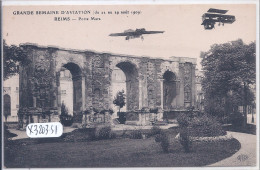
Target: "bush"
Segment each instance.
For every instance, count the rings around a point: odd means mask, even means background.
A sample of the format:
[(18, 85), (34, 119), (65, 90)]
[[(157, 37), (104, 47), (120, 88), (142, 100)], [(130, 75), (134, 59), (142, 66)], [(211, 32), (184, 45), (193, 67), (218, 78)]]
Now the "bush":
[(190, 150), (192, 145), (191, 139), (190, 141), (190, 136), (188, 135), (188, 131), (187, 130), (183, 130), (183, 132), (180, 132), (180, 142), (183, 147), (185, 152), (187, 153), (191, 151)]
[(204, 114), (204, 115), (198, 117), (194, 117), (192, 120), (190, 125), (189, 128), (191, 128), (192, 136), (201, 137), (210, 137), (221, 136), (226, 135), (226, 131), (223, 130), (221, 124), (213, 117), (209, 115)]
[(153, 126), (150, 131), (149, 136), (153, 136), (161, 133), (162, 131), (162, 129), (158, 126)]
[(61, 115), (68, 115), (68, 110), (65, 104), (63, 103), (65, 102), (62, 102), (61, 109)]
[(65, 104), (63, 102), (61, 106), (61, 111), (60, 120), (61, 124), (63, 124), (65, 126), (71, 126), (73, 122), (73, 118), (72, 116), (68, 114), (68, 110)]
[(111, 127), (107, 126), (108, 127), (103, 127), (100, 129), (99, 129), (97, 133), (98, 133), (98, 134), (97, 138), (101, 140), (105, 139), (109, 139), (111, 135)]
[(135, 131), (131, 131), (130, 136), (131, 139), (142, 139), (142, 132), (139, 130), (133, 130)]
[(188, 130), (187, 134), (190, 136), (199, 137), (210, 137), (221, 136), (226, 135), (226, 131), (223, 130), (221, 124), (213, 117), (207, 114), (199, 115), (192, 116), (184, 114), (181, 114), (177, 119), (180, 129), (184, 129)]
[(109, 126), (105, 126), (101, 127), (96, 127), (93, 132), (93, 133), (90, 134), (91, 141), (92, 140), (101, 140), (112, 139), (116, 138), (116, 134), (112, 132), (111, 127)]
[(65, 126), (71, 126), (73, 123), (73, 117), (70, 115), (60, 115), (60, 120), (61, 124), (63, 124)]
[(8, 127), (5, 123), (4, 126), (4, 139), (7, 140), (10, 138), (15, 137), (18, 135), (11, 133), (8, 129)]
[(120, 124), (124, 124), (126, 120), (126, 112), (119, 112), (117, 113), (119, 117), (118, 120), (120, 123)]
[(181, 113), (177, 118), (177, 121), (180, 127), (186, 127), (190, 124), (188, 123), (191, 122), (192, 117), (191, 117), (185, 113)]
[(162, 148), (163, 152), (167, 153), (169, 152), (169, 148), (170, 144), (169, 138), (167, 134), (163, 132), (158, 133), (160, 134), (156, 134), (155, 139), (156, 142), (160, 143), (160, 144)]
[(110, 139), (115, 139), (117, 137), (116, 133), (112, 132), (110, 134)]
[(178, 116), (177, 120), (179, 124), (180, 138), (180, 142), (184, 148), (185, 152), (190, 152), (191, 146), (191, 142), (190, 137), (210, 137), (221, 136), (226, 135), (226, 131), (223, 130), (221, 124), (213, 117), (209, 115), (205, 114), (195, 114), (192, 112), (188, 112), (190, 113), (184, 113)]
[(93, 139), (91, 135), (91, 133), (87, 134), (82, 134), (76, 133), (78, 134), (71, 134), (63, 135), (65, 136), (61, 138), (63, 141), (68, 142), (79, 142), (92, 141)]
[(169, 145), (170, 145), (168, 136), (166, 134), (164, 137), (164, 135), (160, 138), (162, 138), (161, 141), (161, 146), (164, 152), (167, 153), (169, 152)]
[(177, 119), (177, 120), (179, 124), (180, 141), (181, 144), (185, 152), (190, 152), (191, 144), (192, 144), (190, 138), (191, 132), (190, 134), (189, 128), (190, 122), (191, 124), (191, 119), (192, 119), (191, 115), (187, 115), (184, 113), (180, 115), (179, 115)]
[(236, 127), (242, 126), (244, 118), (244, 117), (243, 113), (238, 112), (236, 113), (231, 113), (229, 117), (230, 119), (231, 124)]
[(92, 140), (103, 140), (116, 138), (116, 134), (112, 132), (111, 128), (108, 126), (102, 126), (104, 127), (89, 128), (85, 128), (77, 129), (72, 132), (69, 133), (65, 135), (64, 140), (64, 141), (73, 142), (94, 141)]

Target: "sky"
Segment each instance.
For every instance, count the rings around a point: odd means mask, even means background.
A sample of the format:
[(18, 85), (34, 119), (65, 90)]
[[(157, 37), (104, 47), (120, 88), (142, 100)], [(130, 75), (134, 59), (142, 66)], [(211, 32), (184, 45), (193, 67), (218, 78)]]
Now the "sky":
[[(131, 5), (83, 6), (3, 6), (3, 37), (9, 45), (11, 44), (18, 45), (21, 43), (35, 43), (42, 46), (57, 46), (63, 48), (86, 50), (93, 50), (99, 52), (109, 52), (117, 54), (122, 54), (140, 56), (146, 56), (167, 59), (172, 56), (197, 58), (198, 68), (200, 70), (200, 52), (209, 50), (211, 45), (228, 42), (241, 38), (246, 44), (256, 40), (256, 6), (247, 4), (215, 5), (210, 4), (202, 5), (174, 5)], [(232, 24), (227, 24), (219, 27), (216, 23), (215, 29), (209, 30), (205, 30), (203, 26), (201, 16), (210, 8), (215, 8), (229, 10), (226, 14), (235, 15), (236, 21)], [(144, 35), (143, 41), (139, 38), (127, 40), (123, 37), (112, 37), (108, 34), (123, 32), (124, 30), (131, 29), (135, 30), (137, 28), (144, 28), (148, 31), (166, 31), (162, 34)], [(80, 11), (89, 10), (92, 14), (50, 15), (35, 15), (37, 11), (54, 11)], [(14, 11), (33, 11), (34, 15), (14, 15)], [(87, 20), (89, 21), (79, 21), (78, 17), (87, 18), (94, 17), (102, 19), (97, 21)], [(55, 21), (53, 17), (70, 17), (70, 21)], [(118, 15), (114, 14), (115, 11), (125, 11), (126, 9), (130, 14), (122, 14)], [(130, 11), (137, 11), (142, 12), (138, 15), (133, 15)], [(99, 14), (93, 14), (93, 11), (99, 11)], [(106, 13), (111, 10), (113, 14)], [(107, 14), (101, 14), (102, 10)]]

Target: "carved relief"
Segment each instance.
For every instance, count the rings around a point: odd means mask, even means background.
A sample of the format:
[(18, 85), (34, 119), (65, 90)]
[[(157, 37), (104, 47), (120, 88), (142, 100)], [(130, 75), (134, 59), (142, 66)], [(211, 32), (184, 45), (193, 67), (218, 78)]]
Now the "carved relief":
[(184, 73), (184, 102), (186, 103), (190, 103), (185, 105), (189, 106), (191, 102), (191, 96), (192, 94), (191, 89), (192, 85), (191, 64), (189, 63), (185, 63), (183, 68), (184, 70), (183, 69)]
[(11, 87), (3, 87), (3, 94), (10, 94), (11, 92)]
[(100, 109), (100, 101), (102, 96), (101, 91), (99, 88), (95, 88), (94, 93), (93, 101), (93, 105), (95, 109)]
[(51, 62), (49, 58), (45, 56), (48, 55), (42, 52), (39, 52), (38, 56), (35, 57), (34, 70), (34, 76), (28, 79), (31, 85), (32, 94), (35, 98), (36, 99), (36, 103), (33, 104), (34, 107), (50, 107), (49, 102), (50, 104), (50, 97), (49, 99), (51, 87), (50, 86), (51, 81), (50, 66)]
[(157, 96), (156, 91), (157, 87), (155, 86), (157, 86), (156, 82), (157, 78), (156, 80), (156, 74), (157, 72), (155, 64), (151, 62), (148, 62), (147, 69), (147, 81), (148, 97), (148, 106), (152, 108), (156, 107), (156, 94)]
[(50, 63), (49, 59), (41, 55), (37, 57), (35, 64), (35, 76), (40, 76), (49, 72), (50, 67)]
[(93, 67), (96, 68), (104, 68), (104, 62), (101, 56), (100, 55), (96, 55), (93, 57), (93, 61), (92, 64), (93, 62)]

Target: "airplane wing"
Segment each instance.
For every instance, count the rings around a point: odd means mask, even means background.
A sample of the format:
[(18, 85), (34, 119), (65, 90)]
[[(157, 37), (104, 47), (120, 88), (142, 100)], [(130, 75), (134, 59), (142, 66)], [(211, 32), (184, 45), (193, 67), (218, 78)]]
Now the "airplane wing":
[(142, 32), (142, 34), (153, 34), (164, 33), (164, 31), (146, 31)]
[(128, 33), (113, 33), (108, 36), (128, 36), (130, 34)]
[(204, 25), (206, 21), (207, 23), (208, 21), (208, 20), (216, 22), (228, 23), (232, 23), (236, 20), (235, 17), (236, 16), (230, 15), (214, 14), (210, 13), (206, 13), (202, 16), (203, 20), (203, 23), (200, 25)]
[(212, 8), (211, 8), (206, 12), (216, 13), (223, 14), (227, 13), (228, 10), (224, 10)]
[(120, 33), (113, 33), (108, 36), (141, 36), (143, 34), (151, 34), (164, 33), (164, 31), (150, 31), (136, 30), (138, 31), (130, 32), (132, 31)]

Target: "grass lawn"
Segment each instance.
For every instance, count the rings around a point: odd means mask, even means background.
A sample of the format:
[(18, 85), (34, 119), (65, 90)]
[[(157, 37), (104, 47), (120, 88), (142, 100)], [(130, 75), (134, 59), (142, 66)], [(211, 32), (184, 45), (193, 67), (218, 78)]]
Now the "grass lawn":
[(217, 162), (232, 155), (240, 149), (240, 143), (235, 139), (227, 141), (212, 142), (208, 143), (204, 142), (194, 142), (192, 146), (192, 153), (184, 153), (182, 146), (174, 138), (177, 132), (173, 132), (170, 137), (171, 140), (169, 153), (163, 153), (159, 143), (155, 143), (154, 136), (146, 139), (139, 139), (119, 138), (106, 140), (77, 142), (55, 142), (41, 143), (33, 142), (32, 139), (20, 140), (13, 141), (9, 148), (11, 150), (5, 150), (5, 166), (8, 168), (40, 168), (55, 167), (59, 168), (66, 167), (66, 168), (73, 167), (162, 167), (203, 166)]

